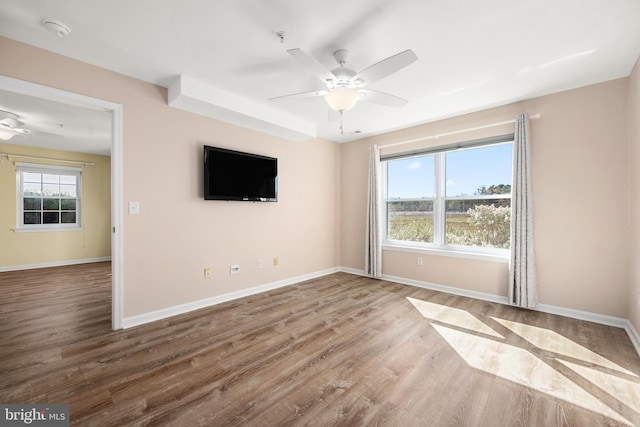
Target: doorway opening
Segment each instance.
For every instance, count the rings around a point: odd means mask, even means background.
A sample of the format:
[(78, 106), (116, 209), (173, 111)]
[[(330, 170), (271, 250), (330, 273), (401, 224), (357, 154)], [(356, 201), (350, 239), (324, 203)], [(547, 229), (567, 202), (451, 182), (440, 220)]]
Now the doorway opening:
[(122, 145), (123, 111), (122, 105), (108, 101), (25, 81), (4, 76), (0, 76), (0, 90), (6, 91), (77, 107), (106, 112), (111, 115), (111, 145), (110, 149), (111, 163), (111, 261), (112, 279), (111, 306), (112, 310), (111, 319), (112, 329), (117, 330), (122, 328), (122, 229), (123, 220), (122, 209)]

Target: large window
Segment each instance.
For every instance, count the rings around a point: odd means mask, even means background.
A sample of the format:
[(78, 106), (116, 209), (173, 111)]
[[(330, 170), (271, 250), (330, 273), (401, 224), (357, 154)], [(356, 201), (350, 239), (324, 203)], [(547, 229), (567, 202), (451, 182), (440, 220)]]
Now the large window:
[(510, 239), (510, 218), (512, 170), (512, 139), (505, 136), (482, 144), (448, 150), (391, 157), (384, 161), (386, 177), (386, 241), (397, 245), (420, 246), (456, 250), (501, 253), (509, 249)]
[(18, 164), (17, 173), (17, 230), (26, 230), (76, 229), (80, 227), (80, 201), (81, 169), (73, 168), (35, 165), (27, 164)]

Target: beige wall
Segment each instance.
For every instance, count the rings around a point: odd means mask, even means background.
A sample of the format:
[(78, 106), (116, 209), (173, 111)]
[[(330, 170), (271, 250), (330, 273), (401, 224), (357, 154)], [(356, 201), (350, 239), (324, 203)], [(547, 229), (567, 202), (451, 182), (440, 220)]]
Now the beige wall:
[(630, 207), (629, 211), (630, 227), (630, 247), (629, 258), (631, 270), (631, 277), (628, 298), (628, 316), (636, 331), (640, 331), (640, 60), (637, 61), (629, 79), (629, 109), (628, 113), (629, 127), (629, 197)]
[[(540, 303), (625, 318), (628, 310), (627, 215), (627, 132), (626, 128), (627, 96), (627, 78), (525, 101), (345, 144), (342, 148), (342, 266), (363, 270), (367, 163), (368, 147), (374, 143), (381, 145), (511, 119), (521, 112), (540, 113), (543, 118), (531, 121), (535, 227)], [(423, 255), (425, 265), (417, 266), (415, 253), (383, 251), (383, 273), (401, 277), (503, 296), (507, 294), (507, 264), (430, 255)], [(432, 141), (427, 145), (433, 145), (513, 132), (513, 125)]]
[(9, 269), (33, 265), (111, 257), (110, 232), (110, 157), (53, 150), (38, 149), (4, 142), (1, 148), (3, 153), (31, 156), (40, 156), (59, 159), (93, 162), (96, 166), (87, 166), (82, 173), (82, 213), (83, 231), (33, 232), (16, 232), (12, 231), (16, 226), (16, 161), (31, 163), (69, 166), (61, 163), (22, 159), (8, 160), (4, 158), (0, 165), (0, 243), (0, 269)]
[[(0, 50), (13, 60), (0, 62), (0, 74), (124, 104), (124, 202), (140, 200), (141, 215), (124, 217), (124, 313), (126, 317), (339, 266), (363, 269), (366, 174), (368, 147), (514, 118), (518, 112), (541, 113), (543, 118), (532, 121), (536, 231), (541, 303), (631, 319), (638, 329), (638, 309), (627, 301), (638, 293), (640, 272), (634, 269), (634, 283), (630, 291), (628, 217), (639, 209), (629, 206), (628, 173), (640, 164), (640, 141), (637, 123), (626, 126), (638, 117), (638, 66), (631, 80), (622, 79), (444, 120), (342, 145), (320, 140), (295, 143), (168, 107), (165, 89), (23, 44), (0, 37)], [(214, 202), (201, 200), (201, 144), (217, 145), (279, 157), (279, 203)], [(383, 273), (498, 295), (506, 295), (507, 264), (424, 255), (424, 266), (417, 267), (414, 253), (385, 251)], [(510, 132), (511, 126), (466, 135), (460, 140)], [(640, 188), (633, 177), (630, 188), (632, 199), (638, 199)], [(213, 267), (214, 279), (204, 280), (203, 267)], [(229, 265), (240, 264), (241, 274), (229, 276)], [(633, 143), (631, 160), (627, 162), (629, 132)], [(634, 220), (633, 233), (640, 236), (640, 225)], [(635, 259), (640, 249), (633, 245), (630, 259)], [(257, 269), (257, 258), (265, 259), (265, 268)], [(281, 264), (275, 268), (270, 261), (277, 256)], [(455, 137), (434, 142), (438, 144), (452, 142)]]
[[(340, 187), (339, 145), (321, 140), (294, 143), (166, 106), (166, 89), (0, 37), (0, 51), (12, 61), (0, 61), (0, 74), (110, 101), (123, 105), (123, 201), (140, 201), (141, 214), (136, 216), (124, 214), (123, 235), (124, 253), (123, 284), (124, 318), (151, 311), (337, 267), (339, 263), (340, 248), (338, 243), (339, 203), (336, 197)], [(269, 203), (204, 201), (202, 197), (202, 144), (215, 145), (277, 157), (279, 161), (279, 202)], [(229, 276), (230, 264), (240, 264), (240, 275)], [(204, 267), (213, 267), (213, 279), (203, 279)], [(265, 259), (264, 269), (257, 269), (258, 258)], [(279, 266), (273, 267), (271, 259), (279, 256)]]

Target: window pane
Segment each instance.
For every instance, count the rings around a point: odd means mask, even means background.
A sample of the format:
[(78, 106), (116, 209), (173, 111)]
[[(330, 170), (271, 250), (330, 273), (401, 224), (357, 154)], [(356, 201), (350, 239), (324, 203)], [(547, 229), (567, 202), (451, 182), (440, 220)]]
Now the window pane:
[(39, 198), (24, 198), (23, 201), (23, 210), (40, 210), (41, 208), (41, 199)]
[(38, 181), (38, 183), (26, 183), (26, 181), (23, 185), (23, 195), (40, 195), (42, 194), (41, 189), (41, 185)]
[(74, 199), (62, 199), (61, 202), (60, 207), (61, 205), (61, 210), (76, 210), (76, 200)]
[(62, 212), (61, 215), (61, 222), (67, 224), (75, 224), (76, 220), (76, 216), (75, 212)]
[(433, 201), (428, 200), (422, 201), (410, 201), (388, 202), (387, 205), (388, 227), (388, 234), (387, 238), (391, 240), (399, 240), (415, 242), (425, 242), (432, 243), (434, 234), (433, 229)]
[(59, 185), (57, 184), (43, 184), (43, 195), (48, 196), (54, 196), (59, 195)]
[(43, 215), (43, 224), (55, 224), (59, 223), (59, 213), (57, 212), (44, 212)]
[(41, 217), (39, 212), (25, 212), (23, 216), (23, 222), (25, 225), (28, 224), (41, 224)]
[(25, 172), (23, 174), (23, 178), (24, 182), (33, 183), (41, 183), (41, 174), (39, 173)]
[(485, 194), (510, 194), (512, 177), (512, 143), (448, 152), (446, 154), (446, 197)]
[(73, 185), (60, 185), (60, 195), (64, 197), (76, 197), (76, 188), (75, 184)]
[(60, 200), (58, 199), (45, 198), (44, 200), (43, 198), (43, 210), (59, 210), (60, 208)]
[(435, 197), (435, 156), (426, 156), (390, 161), (387, 162), (387, 177), (388, 181), (387, 194), (387, 199), (408, 198), (428, 198)]
[(43, 174), (42, 176), (42, 180), (44, 184), (59, 184), (60, 182), (60, 177), (59, 175), (51, 174)]
[(70, 175), (60, 175), (60, 183), (63, 184), (70, 184), (75, 186), (76, 182), (76, 176)]
[(479, 200), (447, 200), (445, 204), (446, 216), (445, 244), (450, 245), (487, 247), (508, 249), (510, 245), (510, 219), (511, 211), (510, 207), (511, 199), (483, 199)]

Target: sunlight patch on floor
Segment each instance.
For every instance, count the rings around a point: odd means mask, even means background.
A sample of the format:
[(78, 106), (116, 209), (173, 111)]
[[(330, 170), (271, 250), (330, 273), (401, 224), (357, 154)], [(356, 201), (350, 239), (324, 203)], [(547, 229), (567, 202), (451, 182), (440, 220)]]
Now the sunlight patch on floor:
[(501, 324), (530, 343), (539, 348), (554, 353), (597, 365), (632, 376), (638, 376), (605, 358), (551, 330), (493, 317), (491, 318)]
[(539, 391), (594, 412), (599, 413), (616, 421), (629, 425), (634, 425), (592, 395), (528, 351), (518, 347), (436, 324), (431, 325), (468, 365), (474, 368), (499, 377)]
[(557, 359), (558, 361), (574, 371), (578, 374), (587, 379), (608, 394), (635, 410), (640, 410), (640, 383), (638, 383), (588, 367)]
[(409, 301), (425, 318), (433, 320), (492, 336), (504, 339), (505, 338), (474, 316), (465, 310), (454, 308), (417, 299), (406, 297)]

